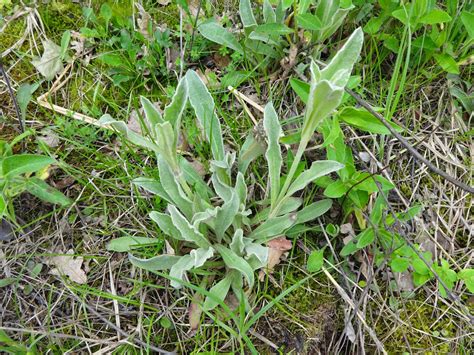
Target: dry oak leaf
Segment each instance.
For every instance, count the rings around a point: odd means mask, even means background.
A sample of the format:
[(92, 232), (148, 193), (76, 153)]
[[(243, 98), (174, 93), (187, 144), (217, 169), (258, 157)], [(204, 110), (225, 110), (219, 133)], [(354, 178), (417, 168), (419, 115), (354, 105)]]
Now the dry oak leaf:
[(59, 276), (64, 275), (68, 276), (70, 280), (80, 284), (85, 284), (87, 281), (87, 277), (85, 272), (81, 268), (83, 261), (83, 257), (74, 257), (74, 251), (71, 249), (67, 251), (66, 255), (62, 255), (56, 256), (51, 258), (48, 263), (55, 266), (50, 272), (50, 274), (57, 275)]
[[(292, 248), (292, 244), (290, 240), (286, 239), (283, 235), (270, 241), (266, 244), (269, 248), (268, 260), (266, 270), (267, 272), (271, 273), (274, 267), (279, 263), (281, 258), (283, 254)], [(259, 275), (259, 279), (262, 281), (264, 278), (264, 272), (260, 271)]]

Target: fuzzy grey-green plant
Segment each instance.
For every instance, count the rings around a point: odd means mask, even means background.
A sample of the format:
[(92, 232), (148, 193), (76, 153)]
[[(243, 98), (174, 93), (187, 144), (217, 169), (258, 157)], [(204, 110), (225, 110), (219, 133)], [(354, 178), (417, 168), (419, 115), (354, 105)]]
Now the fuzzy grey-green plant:
[[(179, 289), (189, 270), (205, 268), (208, 274), (215, 275), (209, 291), (214, 297), (207, 297), (203, 307), (209, 311), (223, 301), (230, 290), (240, 299), (246, 301), (244, 294), (250, 292), (255, 283), (254, 272), (267, 266), (269, 251), (267, 242), (284, 234), (288, 229), (315, 219), (330, 209), (332, 201), (327, 199), (314, 202), (302, 208), (302, 198), (295, 196), (317, 178), (340, 170), (344, 166), (336, 161), (314, 161), (308, 169), (296, 175), (296, 167), (317, 125), (341, 103), (343, 90), (362, 45), (362, 32), (358, 28), (325, 69), (321, 70), (313, 62), (310, 97), (303, 124), (300, 145), (296, 156), (286, 176), (282, 170), (283, 161), (280, 140), (282, 130), (278, 116), (271, 102), (265, 106), (263, 122), (264, 142), (256, 140), (252, 135), (238, 154), (225, 150), (220, 123), (214, 109), (215, 105), (211, 95), (197, 74), (191, 70), (181, 79), (171, 102), (164, 110), (163, 115), (145, 98), (141, 98), (146, 120), (142, 136), (129, 130), (125, 124), (106, 116), (101, 119), (102, 123), (111, 125), (121, 132), (132, 142), (155, 152), (158, 164), (159, 180), (141, 177), (134, 181), (137, 185), (159, 196), (168, 203), (166, 211), (152, 211), (150, 217), (168, 237), (181, 243), (175, 254), (163, 254), (147, 259), (142, 259), (130, 254), (130, 260), (135, 265), (151, 271), (168, 270), (172, 286)], [(211, 146), (210, 177), (206, 182), (178, 151), (177, 144), (183, 114), (189, 103), (193, 110), (204, 138)], [(249, 201), (246, 174), (247, 166), (261, 154), (265, 155), (268, 171), (268, 187), (265, 200), (260, 201)], [(249, 206), (260, 206), (258, 211)]]

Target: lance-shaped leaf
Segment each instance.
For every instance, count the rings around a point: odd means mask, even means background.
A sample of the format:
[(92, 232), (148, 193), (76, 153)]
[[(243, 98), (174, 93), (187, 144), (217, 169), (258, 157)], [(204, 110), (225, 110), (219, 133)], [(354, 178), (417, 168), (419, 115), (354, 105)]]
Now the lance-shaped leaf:
[(232, 224), (240, 206), (239, 198), (234, 189), (231, 193), (231, 198), (225, 202), (222, 206), (216, 208), (217, 211), (215, 221), (214, 228), (217, 238), (219, 242), (223, 239), (226, 231), (230, 226)]
[(146, 270), (151, 271), (169, 270), (174, 265), (182, 258), (181, 256), (169, 255), (166, 254), (153, 257), (148, 259), (144, 259), (138, 258), (129, 253), (129, 259), (133, 265), (137, 266)]
[(249, 243), (245, 248), (247, 256), (247, 260), (253, 269), (256, 270), (261, 268), (267, 265), (269, 254), (269, 248), (257, 243)]
[(325, 68), (321, 70), (320, 80), (327, 80), (338, 86), (343, 87), (347, 84), (354, 65), (358, 59), (360, 54), (363, 42), (363, 30), (359, 27), (354, 31), (341, 49), (336, 54)]
[(308, 99), (307, 110), (305, 114), (301, 136), (303, 141), (309, 141), (319, 123), (323, 121), (332, 111), (338, 107), (343, 97), (344, 89), (333, 85), (328, 80), (319, 81), (317, 84), (313, 78)]
[(246, 278), (250, 288), (254, 285), (254, 276), (253, 269), (245, 259), (239, 256), (233, 251), (221, 245), (217, 244), (215, 248), (219, 253), (222, 257), (225, 263), (228, 268), (237, 270)]
[(240, 172), (237, 173), (237, 174), (235, 186), (235, 190), (239, 198), (240, 204), (245, 206), (246, 205), (247, 195), (247, 184), (246, 186), (244, 175)]
[(244, 27), (250, 27), (255, 26), (258, 24), (257, 23), (254, 16), (250, 0), (240, 0), (239, 5), (239, 13)]
[(268, 219), (253, 231), (249, 236), (249, 238), (262, 240), (265, 239), (269, 239), (272, 237), (282, 234), (285, 230), (289, 228), (295, 223), (296, 219), (296, 214), (288, 214), (283, 216), (271, 218)]
[(354, 7), (353, 5), (347, 6), (349, 7), (342, 8), (339, 0), (326, 0), (324, 1), (319, 1), (316, 7), (315, 11), (315, 15), (320, 19), (323, 26), (321, 30), (317, 31), (315, 39), (320, 42), (324, 41), (332, 35), (341, 25), (349, 11)]
[(177, 160), (176, 145), (176, 137), (173, 128), (169, 122), (164, 122), (155, 125), (156, 138), (157, 138), (160, 149), (160, 153), (167, 162), (171, 169), (175, 174), (178, 174), (180, 170)]
[(264, 0), (263, 5), (263, 15), (265, 23), (272, 23), (276, 22), (276, 15), (274, 10), (269, 0)]
[(36, 177), (31, 177), (26, 180), (26, 187), (28, 192), (44, 201), (55, 204), (58, 204), (62, 206), (66, 206), (70, 205), (72, 201), (68, 198), (62, 193), (58, 190), (49, 185), (44, 181)]
[(226, 276), (226, 277), (213, 286), (209, 291), (213, 297), (207, 296), (203, 306), (203, 310), (209, 311), (215, 308), (219, 304), (218, 300), (222, 302), (224, 301), (227, 295), (231, 285), (231, 276)]
[(175, 129), (176, 135), (179, 130), (180, 126), (181, 118), (186, 108), (188, 99), (187, 86), (186, 80), (184, 78), (179, 81), (174, 95), (173, 95), (171, 103), (165, 107), (163, 115), (165, 121), (170, 122)]
[(160, 112), (158, 110), (148, 99), (142, 96), (140, 96), (140, 100), (142, 107), (144, 111), (144, 115), (147, 121), (147, 126), (149, 129), (154, 127), (155, 125), (159, 123), (163, 123), (163, 119)]
[(231, 32), (226, 29), (215, 20), (211, 19), (200, 24), (198, 27), (199, 32), (206, 38), (213, 42), (223, 45), (236, 51), (241, 54), (244, 54), (243, 48)]
[(133, 236), (123, 236), (125, 237), (116, 238), (111, 241), (106, 245), (106, 249), (110, 251), (121, 252), (126, 252), (130, 251), (135, 248), (137, 248), (148, 245), (159, 244), (160, 240), (156, 238), (141, 237)]
[(338, 162), (334, 161), (326, 160), (328, 161), (316, 161), (312, 163), (311, 167), (299, 175), (293, 182), (290, 186), (286, 196), (290, 196), (306, 187), (310, 183), (316, 179), (322, 176), (326, 175), (344, 168), (344, 165)]
[(282, 161), (282, 157), (279, 142), (280, 136), (282, 132), (280, 122), (271, 102), (265, 106), (263, 123), (267, 138), (267, 149), (265, 155), (268, 164), (270, 184), (271, 200), (272, 206), (276, 202), (280, 188), (280, 176)]
[(174, 205), (169, 205), (168, 207), (170, 215), (174, 225), (179, 231), (183, 239), (187, 241), (192, 242), (198, 246), (202, 248), (206, 248), (210, 246), (210, 244), (204, 236), (192, 225), (188, 221), (178, 210)]
[(141, 135), (129, 129), (126, 124), (122, 121), (118, 121), (112, 118), (109, 114), (105, 114), (100, 118), (98, 122), (100, 125), (112, 127), (114, 129), (125, 136), (130, 142), (137, 145), (151, 150), (155, 152), (160, 153), (161, 151), (160, 147), (149, 139), (144, 137)]
[[(214, 249), (210, 247), (205, 248), (200, 248), (192, 250), (188, 255), (183, 256), (171, 267), (169, 275), (173, 278), (181, 280), (184, 280), (185, 273), (189, 270), (200, 267), (210, 258), (214, 255)], [(177, 280), (172, 279), (170, 283), (171, 286), (177, 289), (181, 288), (182, 284)]]
[(224, 160), (224, 144), (223, 144), (221, 127), (220, 123), (214, 111), (214, 100), (204, 84), (197, 74), (193, 70), (189, 70), (186, 75), (188, 94), (190, 102), (196, 114), (199, 124), (202, 128), (207, 139), (210, 144), (214, 159), (217, 160)]
[(142, 188), (147, 191), (157, 195), (164, 200), (169, 203), (173, 201), (165, 191), (161, 183), (158, 181), (154, 179), (142, 177), (140, 177), (135, 179), (132, 182), (136, 185)]
[(154, 211), (153, 211), (149, 213), (149, 215), (152, 220), (157, 223), (161, 231), (167, 235), (175, 239), (180, 240), (185, 240), (181, 235), (180, 231), (175, 227), (171, 218), (170, 215), (165, 214)]
[(192, 202), (186, 196), (183, 191), (181, 187), (176, 180), (176, 176), (172, 172), (167, 163), (162, 155), (158, 155), (158, 163), (160, 179), (161, 184), (168, 195), (176, 206), (188, 217), (192, 216), (193, 206)]
[(22, 154), (20, 155), (13, 155), (5, 158), (1, 161), (2, 165), (2, 173), (5, 178), (11, 178), (23, 174), (36, 172), (56, 162), (52, 157), (30, 154)]
[[(301, 198), (291, 197), (284, 201), (279, 209), (277, 217), (278, 216), (284, 215), (295, 211), (302, 205), (303, 201)], [(271, 209), (270, 207), (261, 210), (256, 216), (252, 218), (251, 223), (253, 225), (258, 224), (268, 219)]]
[(255, 135), (252, 131), (247, 137), (239, 152), (239, 159), (238, 163), (240, 172), (245, 173), (250, 163), (261, 155), (265, 153), (265, 143), (255, 138)]
[(319, 217), (325, 213), (331, 208), (332, 204), (332, 199), (324, 199), (313, 203), (305, 207), (301, 210), (296, 213), (296, 224), (299, 224), (307, 222)]
[(225, 201), (229, 200), (232, 196), (232, 187), (228, 186), (227, 184), (223, 183), (217, 173), (213, 173), (211, 177), (212, 184), (218, 196), (222, 198)]
[(244, 239), (248, 239), (243, 237), (243, 230), (239, 228), (234, 233), (230, 246), (231, 250), (232, 250), (239, 255), (241, 255), (244, 251), (245, 247), (245, 243)]

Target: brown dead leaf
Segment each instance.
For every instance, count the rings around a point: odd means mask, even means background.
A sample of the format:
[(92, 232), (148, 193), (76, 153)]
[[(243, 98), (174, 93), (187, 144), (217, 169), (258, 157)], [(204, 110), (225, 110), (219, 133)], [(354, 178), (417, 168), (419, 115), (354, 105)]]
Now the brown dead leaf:
[(221, 55), (220, 53), (216, 52), (213, 56), (214, 63), (219, 69), (223, 69), (227, 67), (230, 63), (231, 62), (231, 58), (227, 55)]
[(137, 2), (134, 4), (136, 5), (139, 12), (139, 15), (137, 19), (138, 30), (145, 38), (150, 39), (151, 39), (151, 37), (148, 28), (149, 30), (149, 24), (153, 22), (152, 21), (151, 16), (146, 11), (143, 7), (142, 5)]
[[(189, 318), (190, 329), (191, 333), (194, 333), (198, 328), (199, 327), (202, 313), (202, 310), (197, 300), (193, 300), (189, 308), (188, 316)], [(202, 298), (203, 297), (195, 296), (196, 297)], [(201, 299), (198, 301), (202, 301)]]
[[(292, 242), (283, 236), (274, 239), (268, 242), (267, 245), (269, 248), (268, 262), (267, 264), (266, 271), (270, 273), (272, 272), (274, 267), (279, 263), (283, 254), (292, 248)], [(264, 273), (262, 270), (259, 274), (259, 279), (262, 281), (264, 277)]]
[(50, 274), (57, 275), (59, 276), (64, 275), (68, 276), (70, 280), (80, 284), (85, 284), (87, 281), (87, 277), (85, 273), (81, 268), (83, 263), (83, 257), (73, 257), (74, 251), (71, 249), (67, 251), (66, 255), (62, 255), (53, 257), (46, 263), (56, 266), (50, 272)]

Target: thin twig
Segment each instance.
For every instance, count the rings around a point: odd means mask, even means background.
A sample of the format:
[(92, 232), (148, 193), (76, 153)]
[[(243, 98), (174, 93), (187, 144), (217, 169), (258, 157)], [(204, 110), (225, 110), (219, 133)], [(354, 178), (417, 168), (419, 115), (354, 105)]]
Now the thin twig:
[(405, 140), (405, 138), (394, 129), (385, 118), (375, 111), (368, 103), (352, 90), (345, 88), (346, 92), (352, 96), (357, 102), (359, 104), (380, 121), (390, 132), (407, 150), (416, 160), (426, 165), (430, 170), (439, 175), (456, 186), (465, 191), (471, 194), (474, 194), (474, 188), (458, 180), (435, 166), (429, 161), (425, 158), (413, 147)]
[(0, 57), (0, 71), (2, 75), (5, 79), (6, 84), (15, 109), (20, 128), (21, 133), (24, 133), (25, 129), (24, 122), (23, 122), (19, 107), (13, 90), (7, 73), (6, 72), (3, 65), (3, 60), (1, 56)]

